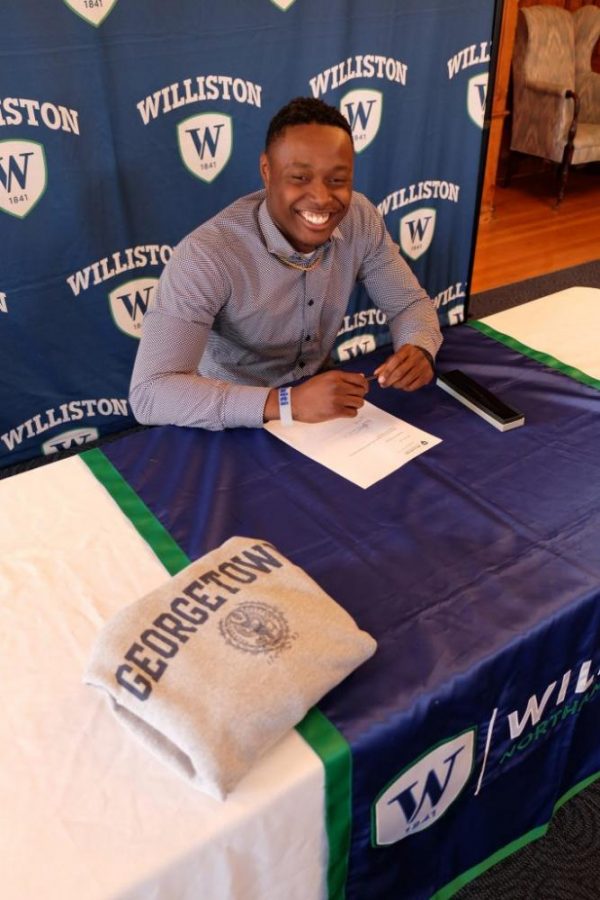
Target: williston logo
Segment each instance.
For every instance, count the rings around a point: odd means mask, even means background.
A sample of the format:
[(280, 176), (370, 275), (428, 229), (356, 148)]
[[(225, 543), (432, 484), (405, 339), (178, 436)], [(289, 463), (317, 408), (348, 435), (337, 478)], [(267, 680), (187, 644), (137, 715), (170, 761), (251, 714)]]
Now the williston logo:
[(108, 15), (119, 0), (64, 0), (67, 6), (73, 10), (76, 14), (94, 26), (99, 26)]
[(146, 312), (154, 303), (156, 286), (158, 282), (157, 278), (146, 277), (131, 280), (119, 286), (109, 293), (110, 308), (116, 325), (122, 331), (132, 337), (137, 338), (141, 337), (143, 319)]
[(47, 182), (47, 167), (43, 145), (37, 142), (26, 140), (2, 140), (0, 144), (0, 209), (19, 218), (24, 218), (38, 202), (45, 190)]
[(412, 834), (423, 830), (433, 825), (457, 798), (467, 782), (473, 768), (475, 729), (470, 730), (433, 748), (394, 779), (375, 801), (373, 808), (373, 843), (377, 846), (393, 844)]
[(400, 221), (400, 228), (399, 239), (402, 250), (411, 259), (416, 260), (426, 252), (431, 244), (435, 230), (436, 218), (436, 210), (432, 208), (422, 207), (404, 216)]
[(340, 109), (343, 114), (351, 125), (355, 152), (360, 153), (368, 147), (375, 138), (380, 127), (382, 114), (383, 96), (380, 91), (365, 89), (359, 89), (348, 92), (342, 99)]
[(480, 128), (483, 128), (487, 96), (488, 78), (488, 73), (486, 72), (469, 78), (467, 89), (467, 105), (468, 113), (473, 122)]
[(184, 164), (195, 176), (207, 183), (212, 182), (220, 173), (228, 162), (232, 152), (233, 132), (231, 116), (220, 113), (202, 113), (180, 122), (177, 128), (179, 148)]
[(60, 451), (72, 449), (83, 445), (95, 440), (99, 437), (99, 433), (97, 429), (92, 427), (83, 427), (76, 429), (71, 429), (53, 437), (42, 444), (42, 451), (44, 455), (49, 455)]
[(339, 361), (347, 361), (357, 357), (363, 354), (368, 353), (376, 349), (376, 340), (373, 334), (363, 333), (347, 340), (337, 346), (336, 350)]

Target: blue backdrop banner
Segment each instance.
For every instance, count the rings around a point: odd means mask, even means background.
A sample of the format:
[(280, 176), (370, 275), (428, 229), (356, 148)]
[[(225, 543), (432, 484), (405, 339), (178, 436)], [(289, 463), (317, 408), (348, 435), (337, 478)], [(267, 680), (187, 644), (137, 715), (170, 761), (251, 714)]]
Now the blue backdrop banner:
[[(0, 271), (0, 344), (4, 376), (0, 390), (0, 466), (77, 445), (134, 424), (127, 400), (129, 378), (146, 311), (162, 269), (180, 238), (233, 200), (260, 187), (258, 162), (268, 121), (293, 96), (316, 96), (339, 108), (352, 124), (357, 159), (355, 186), (377, 205), (395, 242), (435, 302), (443, 325), (462, 322), (470, 268), (494, 10), (494, 0), (430, 0), (425, 6), (417, 0), (222, 0), (217, 5), (203, 0), (48, 0), (9, 0), (0, 11), (0, 222), (3, 261)], [(389, 340), (385, 319), (358, 290), (351, 298), (333, 354), (341, 361), (371, 350)]]

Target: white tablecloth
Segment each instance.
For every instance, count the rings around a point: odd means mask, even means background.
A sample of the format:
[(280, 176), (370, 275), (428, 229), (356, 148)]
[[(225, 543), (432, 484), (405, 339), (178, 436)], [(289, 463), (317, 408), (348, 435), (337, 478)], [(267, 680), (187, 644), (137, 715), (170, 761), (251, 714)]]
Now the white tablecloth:
[(600, 289), (585, 287), (573, 287), (484, 318), (483, 323), (533, 349), (553, 357), (565, 365), (575, 368), (596, 379), (600, 379)]
[(195, 790), (140, 746), (113, 717), (102, 694), (82, 684), (82, 676), (93, 641), (103, 623), (120, 607), (129, 603), (170, 577), (80, 458), (71, 458), (0, 481), (0, 742), (0, 895), (3, 900), (105, 900), (109, 898), (156, 900), (313, 900), (323, 897), (326, 845), (323, 822), (323, 768), (317, 756), (296, 732), (289, 733), (222, 804)]

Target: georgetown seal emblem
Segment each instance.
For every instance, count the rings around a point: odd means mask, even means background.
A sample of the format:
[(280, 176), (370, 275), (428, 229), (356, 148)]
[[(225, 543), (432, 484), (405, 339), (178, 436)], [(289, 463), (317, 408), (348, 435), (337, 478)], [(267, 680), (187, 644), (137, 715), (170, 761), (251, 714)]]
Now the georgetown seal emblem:
[(284, 650), (289, 648), (295, 635), (290, 634), (290, 630), (285, 616), (274, 606), (259, 602), (245, 602), (240, 604), (219, 623), (220, 631), (226, 642), (237, 649), (254, 654), (278, 654)]

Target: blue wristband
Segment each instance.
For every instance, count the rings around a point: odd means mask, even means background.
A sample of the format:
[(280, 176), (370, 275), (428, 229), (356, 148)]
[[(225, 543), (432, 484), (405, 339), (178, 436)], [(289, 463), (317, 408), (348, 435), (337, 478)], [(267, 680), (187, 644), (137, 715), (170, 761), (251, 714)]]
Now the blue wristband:
[(279, 405), (279, 414), (282, 425), (289, 426), (293, 424), (291, 401), (291, 388), (287, 387), (282, 387), (278, 389)]

